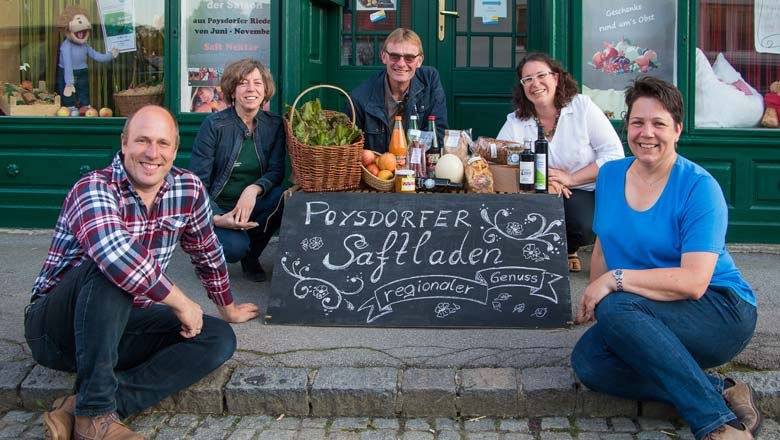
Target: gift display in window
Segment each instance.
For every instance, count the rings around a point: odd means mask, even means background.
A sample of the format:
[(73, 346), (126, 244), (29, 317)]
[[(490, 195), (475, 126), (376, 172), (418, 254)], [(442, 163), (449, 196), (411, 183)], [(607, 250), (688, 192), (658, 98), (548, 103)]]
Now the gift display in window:
[(79, 0), (66, 4), (42, 0), (4, 1), (4, 10), (0, 20), (0, 59), (5, 60), (0, 66), (0, 114), (11, 116), (97, 116), (128, 115), (130, 111), (123, 111), (123, 94), (133, 96), (148, 95), (150, 87), (153, 97), (149, 102), (162, 102), (164, 39), (162, 27), (164, 4), (151, 0)]

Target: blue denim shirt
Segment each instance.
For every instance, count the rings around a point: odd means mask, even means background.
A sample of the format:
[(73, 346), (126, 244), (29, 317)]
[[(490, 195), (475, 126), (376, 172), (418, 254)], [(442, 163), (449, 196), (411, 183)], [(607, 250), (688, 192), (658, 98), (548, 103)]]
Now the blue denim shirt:
[[(357, 126), (363, 130), (365, 138), (365, 148), (382, 153), (388, 151), (388, 146), (392, 129), (392, 123), (388, 120), (385, 104), (385, 92), (386, 70), (381, 71), (369, 78), (352, 91), (350, 95), (354, 103), (356, 122)], [(445, 95), (438, 72), (434, 68), (427, 66), (421, 66), (416, 71), (409, 88), (404, 118), (405, 129), (410, 116), (417, 115), (419, 123), (421, 129), (426, 129), (428, 123), (427, 119), (430, 114), (436, 116), (438, 145), (443, 145), (444, 130), (448, 128), (446, 101)], [(351, 117), (351, 108), (348, 103), (345, 113)]]
[[(202, 180), (211, 200), (212, 208), (216, 209), (214, 201), (227, 183), (244, 139), (250, 135), (247, 127), (237, 114), (233, 106), (219, 112), (211, 114), (203, 121), (193, 144), (189, 168)], [(261, 197), (267, 196), (272, 188), (281, 184), (285, 174), (285, 135), (283, 120), (280, 116), (260, 110), (255, 117), (254, 142), (262, 173), (254, 183), (264, 188)]]

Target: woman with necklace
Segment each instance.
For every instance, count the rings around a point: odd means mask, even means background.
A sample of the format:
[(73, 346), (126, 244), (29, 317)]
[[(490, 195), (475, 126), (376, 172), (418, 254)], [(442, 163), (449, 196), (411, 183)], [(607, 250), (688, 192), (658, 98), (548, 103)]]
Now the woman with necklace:
[(579, 379), (590, 389), (630, 399), (662, 401), (674, 405), (698, 440), (752, 439), (760, 424), (760, 416), (750, 387), (746, 383), (706, 373), (702, 370), (727, 363), (749, 343), (755, 327), (757, 315), (755, 296), (724, 246), (729, 213), (720, 186), (706, 170), (676, 153), (676, 144), (682, 131), (683, 106), (681, 93), (672, 85), (653, 77), (637, 79), (626, 92), (626, 122), (628, 143), (634, 157), (608, 163), (601, 167), (597, 182), (594, 230), (597, 234), (591, 261), (590, 282), (583, 295), (575, 321), (581, 324), (596, 320), (573, 349), (572, 366)]
[(190, 168), (202, 180), (211, 199), (215, 232), (223, 247), (226, 260), (231, 263), (240, 261), (245, 277), (257, 282), (265, 281), (266, 275), (258, 260), (271, 237), (280, 226), (282, 214), (282, 198), (285, 167), (285, 136), (282, 117), (261, 109), (274, 96), (275, 88), (270, 71), (258, 60), (242, 59), (226, 66), (221, 79), (221, 86), (228, 108), (208, 116), (203, 122), (193, 144)]
[(617, 134), (603, 112), (586, 96), (578, 94), (577, 83), (559, 63), (543, 53), (530, 53), (517, 66), (517, 81), (513, 91), (513, 103), (516, 110), (509, 115), (497, 138), (522, 143), (525, 138), (536, 139), (539, 125), (543, 127), (549, 146), (548, 156), (549, 170), (548, 182), (550, 192), (563, 195), (570, 271), (578, 273), (581, 269), (581, 263), (576, 251), (582, 246), (592, 244), (595, 237), (592, 231), (595, 181), (600, 166), (609, 161), (625, 157), (623, 147)]

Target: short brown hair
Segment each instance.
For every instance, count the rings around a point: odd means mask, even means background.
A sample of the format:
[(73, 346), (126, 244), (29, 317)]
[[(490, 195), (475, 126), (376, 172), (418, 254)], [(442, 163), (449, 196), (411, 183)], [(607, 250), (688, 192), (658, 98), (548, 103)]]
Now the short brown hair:
[(56, 26), (59, 31), (65, 33), (69, 33), (69, 25), (75, 16), (79, 15), (83, 15), (88, 18), (88, 11), (85, 9), (78, 6), (72, 6), (67, 6), (59, 16), (58, 15)]
[(683, 98), (676, 86), (656, 77), (646, 75), (635, 79), (631, 85), (625, 89), (625, 101), (627, 109), (625, 115), (625, 122), (629, 120), (633, 104), (640, 98), (645, 97), (657, 100), (671, 116), (676, 124), (682, 124), (684, 112)]
[(408, 42), (414, 44), (417, 48), (419, 52), (418, 55), (423, 55), (423, 49), (421, 40), (418, 34), (410, 29), (406, 28), (397, 28), (386, 37), (382, 49), (384, 52), (389, 44), (394, 43), (392, 44)]
[(173, 122), (175, 130), (176, 138), (175, 140), (176, 144), (176, 148), (178, 148), (180, 139), (179, 132), (179, 126), (178, 121), (172, 112), (168, 109), (164, 107), (152, 104), (148, 104), (143, 106), (131, 114), (127, 119), (124, 125), (121, 135), (122, 144), (124, 144), (127, 140), (128, 129), (134, 117), (144, 109), (148, 107), (153, 107), (158, 108), (166, 112), (170, 117)]
[(563, 68), (561, 64), (544, 53), (537, 52), (527, 54), (520, 62), (516, 69), (516, 82), (513, 91), (513, 104), (515, 108), (515, 114), (520, 119), (529, 119), (536, 116), (534, 104), (526, 97), (524, 87), (520, 81), (522, 78), (522, 70), (526, 63), (534, 61), (542, 62), (548, 65), (551, 71), (558, 75), (558, 84), (555, 92), (554, 101), (555, 107), (559, 110), (571, 102), (578, 93), (578, 87), (577, 83), (569, 73)]
[(261, 104), (264, 105), (269, 102), (275, 93), (275, 85), (270, 71), (258, 60), (250, 58), (247, 58), (229, 63), (225, 68), (220, 83), (221, 89), (224, 95), (225, 102), (229, 105), (234, 105), (233, 96), (238, 85), (249, 74), (256, 69), (260, 72), (264, 83), (265, 95)]

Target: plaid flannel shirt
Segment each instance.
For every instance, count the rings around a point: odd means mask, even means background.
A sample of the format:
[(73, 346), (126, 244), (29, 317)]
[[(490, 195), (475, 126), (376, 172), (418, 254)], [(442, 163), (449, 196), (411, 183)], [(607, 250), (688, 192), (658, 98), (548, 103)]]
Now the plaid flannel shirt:
[(134, 297), (134, 307), (145, 307), (162, 300), (170, 293), (173, 283), (165, 273), (177, 242), (181, 243), (182, 249), (189, 254), (209, 298), (217, 305), (228, 305), (233, 302), (223, 250), (213, 230), (212, 214), (207, 195), (200, 180), (188, 171), (173, 167), (166, 177), (149, 212), (129, 181), (123, 165), (121, 153), (117, 153), (110, 167), (89, 173), (80, 179), (66, 196), (47, 257), (32, 289), (33, 296), (44, 295), (52, 289), (68, 270), (88, 259), (93, 260), (109, 280)]

